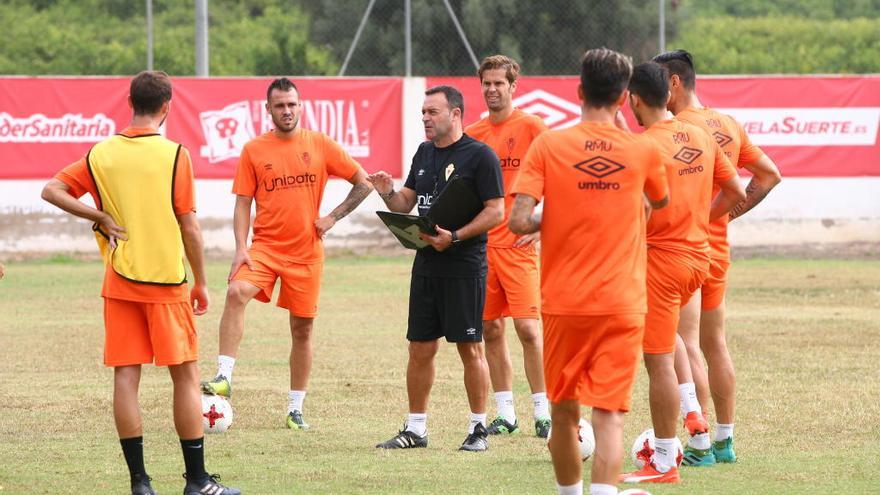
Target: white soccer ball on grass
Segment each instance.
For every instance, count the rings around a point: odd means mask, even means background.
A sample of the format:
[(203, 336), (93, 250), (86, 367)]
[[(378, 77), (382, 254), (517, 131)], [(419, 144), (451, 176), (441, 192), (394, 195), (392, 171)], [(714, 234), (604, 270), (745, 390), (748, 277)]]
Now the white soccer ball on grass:
[[(631, 448), (631, 456), (633, 463), (637, 469), (643, 468), (650, 460), (653, 455), (655, 447), (655, 436), (653, 428), (649, 428), (642, 432), (634, 441)], [(680, 467), (683, 459), (683, 447), (681, 442), (677, 437), (675, 441), (677, 449), (676, 462), (677, 466)]]
[(233, 409), (230, 402), (222, 396), (216, 395), (203, 394), (201, 398), (203, 422), (204, 431), (207, 433), (221, 433), (227, 431), (231, 425), (233, 420)]
[[(583, 461), (588, 460), (593, 454), (595, 450), (595, 438), (593, 429), (590, 423), (582, 418), (579, 421), (578, 437), (581, 456)], [(552, 433), (552, 424), (548, 432), (547, 440), (550, 440)]]

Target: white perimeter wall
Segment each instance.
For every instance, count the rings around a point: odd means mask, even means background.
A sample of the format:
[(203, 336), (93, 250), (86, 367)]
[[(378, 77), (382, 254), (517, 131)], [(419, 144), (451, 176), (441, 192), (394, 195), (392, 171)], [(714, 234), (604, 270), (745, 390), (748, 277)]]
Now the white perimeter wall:
[[(731, 224), (730, 239), (733, 246), (782, 245), (815, 243), (880, 242), (880, 177), (872, 178), (785, 178), (758, 207)], [(37, 252), (95, 252), (95, 244), (87, 222), (71, 219), (40, 199), (40, 192), (45, 181), (0, 181), (0, 257)], [(231, 180), (196, 180), (196, 200), (207, 249), (229, 251), (234, 246), (231, 225), (234, 198), (231, 193)], [(373, 212), (385, 206), (375, 193), (354, 213), (334, 227), (326, 239), (328, 247), (381, 250), (385, 246), (395, 246), (393, 241)], [(420, 111), (425, 85), (423, 77), (404, 80), (403, 95), (403, 136), (404, 176), (408, 172), (410, 159), (424, 137), (420, 119)], [(326, 189), (321, 211), (326, 214), (343, 200), (351, 187), (346, 181), (331, 180)]]

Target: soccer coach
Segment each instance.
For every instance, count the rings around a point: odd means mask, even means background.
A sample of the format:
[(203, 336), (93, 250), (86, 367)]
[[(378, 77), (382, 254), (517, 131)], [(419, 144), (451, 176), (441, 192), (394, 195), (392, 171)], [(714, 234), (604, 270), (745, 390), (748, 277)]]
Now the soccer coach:
[(486, 409), (489, 375), (482, 344), (482, 318), (485, 296), (487, 267), (486, 248), (488, 231), (503, 221), (504, 213), (502, 174), (498, 157), (488, 146), (464, 134), (462, 124), (464, 105), (461, 93), (451, 86), (439, 86), (427, 90), (422, 110), (422, 120), (428, 140), (419, 146), (404, 186), (400, 191), (394, 191), (391, 176), (382, 171), (368, 177), (390, 210), (406, 213), (418, 204), (418, 215), (425, 216), (448, 182), (455, 178), (466, 181), (483, 204), (483, 209), (464, 226), (437, 226), (435, 236), (420, 234), (430, 245), (418, 250), (413, 264), (410, 294), (407, 338), (410, 342), (407, 375), (409, 414), (404, 430), (376, 447), (389, 449), (427, 447), (427, 406), (435, 372), (434, 362), (441, 336), (456, 344), (464, 369), (464, 382), (471, 411), (467, 437), (459, 450), (482, 451), (487, 449)]

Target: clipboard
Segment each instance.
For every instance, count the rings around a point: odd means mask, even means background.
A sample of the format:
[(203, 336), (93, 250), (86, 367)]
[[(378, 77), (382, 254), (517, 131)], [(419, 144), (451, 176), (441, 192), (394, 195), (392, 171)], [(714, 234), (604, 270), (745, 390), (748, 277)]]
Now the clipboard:
[(376, 211), (376, 213), (403, 246), (410, 249), (420, 249), (431, 245), (419, 237), (420, 232), (432, 235), (438, 235), (434, 226), (438, 225), (449, 230), (457, 230), (471, 222), (482, 210), (484, 205), (474, 192), (470, 182), (455, 176), (446, 185), (435, 199), (426, 216), (422, 216), (383, 211)]
[(421, 249), (430, 245), (426, 242), (419, 237), (419, 233), (422, 232), (433, 235), (437, 234), (434, 225), (428, 217), (384, 211), (376, 211), (376, 213), (383, 222), (405, 248), (412, 249)]
[(433, 223), (451, 231), (457, 230), (471, 222), (484, 208), (484, 204), (474, 192), (472, 182), (454, 176), (439, 194), (428, 211), (427, 216)]

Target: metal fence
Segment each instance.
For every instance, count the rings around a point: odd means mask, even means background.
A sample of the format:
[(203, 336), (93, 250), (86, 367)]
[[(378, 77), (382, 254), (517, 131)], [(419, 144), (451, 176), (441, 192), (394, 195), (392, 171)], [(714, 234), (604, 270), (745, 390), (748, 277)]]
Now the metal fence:
[[(661, 50), (667, 33), (674, 30), (674, 22), (668, 22), (665, 15), (666, 0), (554, 0), (532, 1), (504, 0), (303, 0), (293, 3), (309, 15), (309, 41), (330, 51), (341, 63), (338, 75), (393, 75), (400, 76), (471, 75), (483, 56), (500, 53), (514, 57), (520, 61), (526, 75), (561, 75), (578, 73), (578, 59), (586, 49), (604, 46), (629, 54), (638, 62), (649, 58)], [(207, 37), (197, 35), (205, 31), (207, 0), (196, 0), (196, 75), (207, 75)]]
[(559, 75), (577, 73), (579, 56), (587, 49), (604, 46), (629, 54), (639, 62), (657, 53), (670, 26), (665, 21), (665, 1), (561, 0), (528, 1), (506, 0), (351, 0), (303, 2), (312, 15), (311, 37), (315, 42), (331, 48), (344, 62), (340, 73), (347, 75), (472, 75), (478, 60), (487, 55), (498, 53), (507, 54), (521, 61), (525, 72), (532, 75)]

